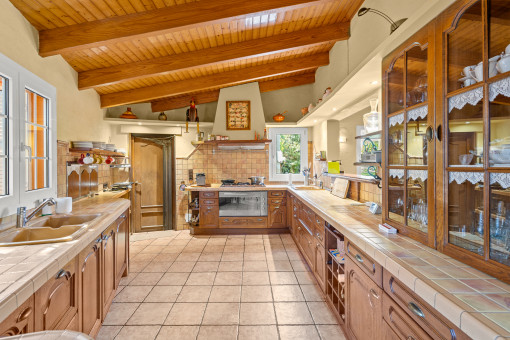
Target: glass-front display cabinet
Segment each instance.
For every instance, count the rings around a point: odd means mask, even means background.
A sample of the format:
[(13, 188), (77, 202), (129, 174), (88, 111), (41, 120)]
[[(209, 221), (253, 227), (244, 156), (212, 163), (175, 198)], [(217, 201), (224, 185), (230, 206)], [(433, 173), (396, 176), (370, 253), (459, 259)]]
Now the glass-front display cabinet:
[[(396, 227), (400, 232), (504, 281), (510, 282), (510, 0), (459, 0), (383, 61), (385, 136), (386, 150), (383, 166), (385, 180), (384, 221)], [(428, 86), (425, 96), (422, 90), (424, 83)], [(424, 46), (430, 50), (424, 55)]]
[(434, 144), (432, 136), (434, 120), (434, 85), (434, 69), (430, 61), (434, 55), (434, 25), (428, 25), (407, 41), (404, 45), (385, 58), (384, 66), (384, 118), (385, 144), (383, 148), (386, 152), (383, 161), (384, 188), (383, 192), (385, 205), (383, 211), (383, 220), (396, 227), (401, 233), (434, 247), (434, 230), (429, 230), (429, 220), (434, 220), (434, 209), (430, 208), (430, 197), (433, 193), (433, 163), (428, 160), (434, 153)]

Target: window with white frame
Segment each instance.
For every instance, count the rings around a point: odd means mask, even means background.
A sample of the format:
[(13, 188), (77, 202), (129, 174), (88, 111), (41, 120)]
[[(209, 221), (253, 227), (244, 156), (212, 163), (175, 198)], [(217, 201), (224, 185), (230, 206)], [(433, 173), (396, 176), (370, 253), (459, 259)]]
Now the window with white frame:
[(270, 181), (287, 181), (290, 173), (293, 181), (303, 181), (302, 169), (308, 168), (308, 143), (307, 128), (269, 128), (269, 137), (272, 141), (270, 145), (270, 152), (269, 157), (270, 161), (269, 178)]
[(0, 217), (14, 214), (18, 206), (25, 206), (29, 209), (35, 207), (41, 199), (56, 196), (56, 159), (56, 89), (51, 85), (6, 57), (0, 53)]

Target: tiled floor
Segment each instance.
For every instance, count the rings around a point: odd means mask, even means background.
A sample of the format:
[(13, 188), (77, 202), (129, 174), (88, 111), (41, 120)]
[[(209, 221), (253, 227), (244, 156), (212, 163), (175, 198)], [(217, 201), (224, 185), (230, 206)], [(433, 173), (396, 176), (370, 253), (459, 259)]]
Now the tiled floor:
[(264, 235), (208, 237), (191, 237), (187, 231), (176, 232), (164, 232), (137, 234), (132, 237), (130, 275), (124, 278), (97, 339), (170, 339), (212, 339), (295, 340), (304, 339), (345, 340), (344, 336), (333, 315), (324, 301), (322, 295), (290, 235)]

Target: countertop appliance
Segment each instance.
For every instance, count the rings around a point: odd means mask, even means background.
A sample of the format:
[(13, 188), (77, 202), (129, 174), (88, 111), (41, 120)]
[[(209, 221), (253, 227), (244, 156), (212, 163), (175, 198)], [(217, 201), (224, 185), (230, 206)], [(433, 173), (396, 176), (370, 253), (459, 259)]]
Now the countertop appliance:
[(268, 212), (267, 199), (267, 191), (252, 191), (248, 192), (236, 191), (231, 192), (223, 191), (219, 193), (219, 217), (248, 217), (267, 216)]
[(243, 187), (247, 186), (252, 187), (264, 187), (266, 186), (262, 183), (263, 184), (253, 184), (249, 182), (231, 182), (233, 183), (227, 182), (229, 183), (221, 181), (223, 182), (221, 186), (222, 187)]
[(206, 175), (203, 173), (197, 173), (196, 176), (196, 182), (197, 186), (205, 186), (206, 184)]

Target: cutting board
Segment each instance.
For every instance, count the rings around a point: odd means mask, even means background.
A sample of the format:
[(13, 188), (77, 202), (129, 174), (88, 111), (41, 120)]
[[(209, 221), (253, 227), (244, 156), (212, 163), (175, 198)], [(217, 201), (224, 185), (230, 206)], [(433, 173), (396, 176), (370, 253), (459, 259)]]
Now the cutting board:
[(346, 198), (347, 196), (348, 191), (349, 187), (349, 180), (340, 178), (337, 178), (335, 181), (331, 192), (332, 194), (341, 198)]

